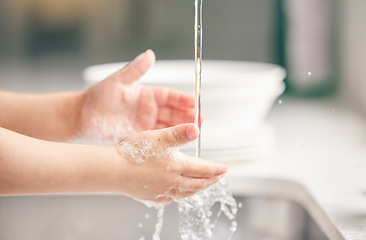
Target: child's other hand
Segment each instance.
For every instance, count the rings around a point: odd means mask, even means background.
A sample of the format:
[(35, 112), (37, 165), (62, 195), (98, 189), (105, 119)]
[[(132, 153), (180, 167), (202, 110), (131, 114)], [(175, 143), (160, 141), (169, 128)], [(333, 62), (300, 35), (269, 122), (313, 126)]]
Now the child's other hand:
[(80, 133), (78, 137), (85, 138), (92, 140), (107, 141), (111, 143), (116, 143), (125, 137), (133, 133), (147, 130), (164, 128), (179, 124), (193, 122), (194, 120), (194, 108), (195, 106), (194, 97), (166, 87), (157, 87), (134, 84), (155, 62), (155, 53), (151, 50), (147, 50), (136, 58), (122, 69), (113, 74), (102, 81), (90, 87), (82, 96), (76, 119), (80, 120), (77, 124)]

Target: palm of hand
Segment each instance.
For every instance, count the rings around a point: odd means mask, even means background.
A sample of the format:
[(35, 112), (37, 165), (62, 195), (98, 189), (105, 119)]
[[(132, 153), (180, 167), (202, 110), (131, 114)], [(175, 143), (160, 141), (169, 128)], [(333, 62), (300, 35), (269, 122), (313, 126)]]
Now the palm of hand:
[(85, 99), (81, 109), (81, 131), (83, 136), (89, 139), (95, 139), (105, 141), (117, 142), (128, 135), (141, 131), (157, 128), (158, 122), (157, 118), (158, 108), (155, 98), (155, 89), (151, 87), (136, 85), (126, 85), (110, 81), (104, 81), (93, 86), (87, 91)]

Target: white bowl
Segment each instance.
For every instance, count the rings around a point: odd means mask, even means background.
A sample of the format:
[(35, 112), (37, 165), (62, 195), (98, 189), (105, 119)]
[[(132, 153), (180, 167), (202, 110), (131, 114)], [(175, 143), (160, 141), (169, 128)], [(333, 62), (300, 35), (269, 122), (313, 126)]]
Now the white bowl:
[[(237, 139), (238, 135), (243, 135), (243, 138), (246, 133), (255, 131), (262, 124), (264, 119), (272, 105), (279, 95), (283, 93), (285, 87), (283, 81), (286, 74), (284, 69), (276, 65), (264, 63), (235, 61), (204, 60), (202, 67), (202, 112), (205, 116), (205, 120), (202, 125), (202, 134), (208, 139)], [(155, 64), (138, 82), (150, 85), (158, 85), (167, 86), (194, 95), (195, 84), (194, 71), (194, 61), (190, 60), (159, 60)], [(83, 76), (87, 84), (91, 85), (103, 79), (124, 66), (127, 62), (94, 65), (85, 69)]]

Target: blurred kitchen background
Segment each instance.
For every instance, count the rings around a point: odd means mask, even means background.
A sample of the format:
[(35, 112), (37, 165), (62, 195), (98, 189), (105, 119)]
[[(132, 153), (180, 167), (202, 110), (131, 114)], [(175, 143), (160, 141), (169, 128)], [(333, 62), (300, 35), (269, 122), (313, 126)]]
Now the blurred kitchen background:
[[(85, 87), (82, 80), (82, 72), (85, 67), (96, 64), (120, 61), (128, 61), (149, 47), (155, 51), (158, 59), (194, 59), (193, 40), (194, 0), (77, 0), (0, 0), (0, 89), (19, 91), (32, 91), (41, 92), (79, 89)], [(289, 71), (287, 95), (298, 97), (327, 97), (339, 99), (351, 108), (357, 109), (361, 113), (366, 113), (366, 35), (363, 27), (365, 20), (366, 1), (362, 0), (282, 0), (209, 0), (204, 2), (203, 11), (203, 59), (225, 59), (269, 62), (284, 65)]]

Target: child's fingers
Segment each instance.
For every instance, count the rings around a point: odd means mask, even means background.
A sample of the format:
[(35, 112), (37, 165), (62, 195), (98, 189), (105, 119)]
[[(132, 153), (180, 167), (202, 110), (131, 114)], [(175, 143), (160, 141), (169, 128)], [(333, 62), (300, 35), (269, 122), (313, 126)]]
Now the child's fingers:
[(169, 196), (161, 196), (163, 197), (159, 197), (154, 200), (154, 202), (166, 205), (171, 203), (173, 201), (173, 197)]
[(159, 122), (163, 122), (170, 126), (178, 124), (187, 123), (191, 123), (194, 121), (195, 113), (194, 109), (174, 109), (167, 107), (159, 108), (158, 119)]
[(174, 195), (174, 199), (179, 199), (187, 197), (194, 195), (197, 191), (185, 191), (174, 189), (175, 190), (171, 190), (171, 193), (173, 197)]
[(120, 82), (124, 84), (130, 84), (136, 81), (142, 77), (150, 68), (154, 63), (155, 61), (155, 55), (153, 51), (149, 49), (139, 55), (132, 61), (121, 69), (109, 76), (108, 79), (112, 79), (111, 80)]
[(217, 182), (223, 175), (218, 176), (209, 178), (194, 178), (182, 177), (178, 182), (177, 189), (178, 189), (186, 191), (199, 191), (210, 186), (211, 185)]
[(166, 106), (174, 108), (194, 108), (195, 106), (195, 100), (194, 96), (181, 92), (177, 90), (165, 87), (154, 87), (154, 92), (156, 101), (159, 107), (160, 106)]
[(155, 137), (157, 141), (162, 141), (165, 146), (170, 147), (181, 146), (186, 144), (196, 139), (199, 135), (199, 131), (198, 127), (194, 124), (193, 123), (188, 124), (179, 125), (159, 130), (157, 130)]
[(208, 178), (194, 179), (190, 178), (182, 177), (180, 181), (177, 183), (177, 187), (166, 192), (166, 196), (169, 196), (175, 199), (185, 198), (186, 197), (190, 196), (203, 189), (206, 188), (215, 183), (221, 178), (219, 177)]
[(183, 163), (186, 165), (181, 169), (181, 174), (186, 177), (197, 178), (208, 178), (218, 176), (223, 174), (227, 172), (227, 166), (221, 163), (216, 163), (202, 160), (202, 159), (197, 158), (190, 156), (185, 156), (187, 162)]

